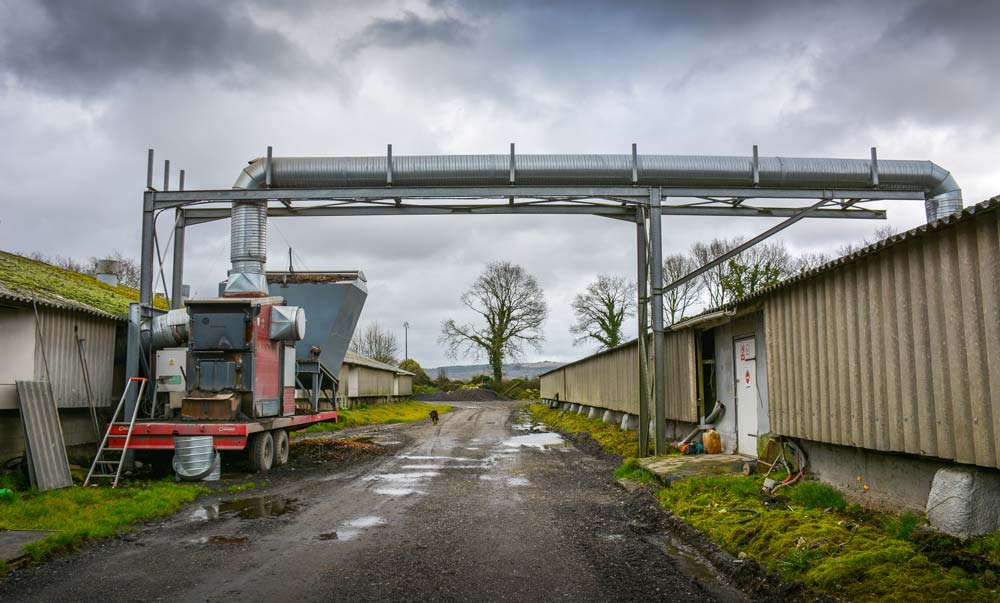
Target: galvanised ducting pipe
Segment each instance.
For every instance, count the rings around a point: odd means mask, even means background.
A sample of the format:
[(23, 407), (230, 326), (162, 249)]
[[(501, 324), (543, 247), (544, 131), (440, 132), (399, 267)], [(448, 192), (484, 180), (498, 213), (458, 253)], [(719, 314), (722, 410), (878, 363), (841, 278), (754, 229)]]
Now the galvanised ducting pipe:
[[(532, 186), (653, 186), (731, 188), (750, 187), (845, 190), (876, 189), (886, 191), (920, 191), (926, 194), (925, 211), (929, 222), (963, 209), (960, 188), (948, 171), (929, 161), (881, 160), (873, 167), (874, 160), (815, 158), (759, 157), (755, 184), (753, 156), (707, 156), (639, 155), (621, 154), (591, 155), (485, 155), (326, 157), (272, 158), (271, 186), (275, 188), (318, 188), (404, 186), (507, 186), (513, 184)], [(266, 208), (264, 203), (234, 203), (232, 214), (232, 270), (226, 288), (226, 295), (266, 294)], [(260, 189), (266, 185), (266, 159), (251, 160), (232, 187), (236, 189)]]
[(233, 204), (231, 215), (231, 259), (232, 267), (223, 293), (227, 296), (266, 295), (268, 290), (266, 280), (265, 269), (267, 245), (267, 207), (265, 202), (241, 202)]
[[(535, 186), (555, 185), (570, 186), (628, 185), (730, 188), (754, 186), (754, 158), (747, 156), (706, 156), (636, 155), (636, 180), (633, 176), (633, 156), (629, 154), (588, 155), (491, 155), (327, 157), (272, 158), (271, 186), (277, 188), (379, 187), (391, 184), (395, 186), (504, 186), (512, 184)], [(872, 160), (772, 157), (759, 157), (758, 162), (759, 186), (770, 188), (872, 189), (877, 181), (879, 191), (923, 191), (927, 197), (925, 204), (928, 222), (962, 209), (961, 190), (948, 171), (930, 161), (878, 160), (874, 171)], [(233, 185), (238, 189), (264, 188), (266, 159), (252, 160)]]

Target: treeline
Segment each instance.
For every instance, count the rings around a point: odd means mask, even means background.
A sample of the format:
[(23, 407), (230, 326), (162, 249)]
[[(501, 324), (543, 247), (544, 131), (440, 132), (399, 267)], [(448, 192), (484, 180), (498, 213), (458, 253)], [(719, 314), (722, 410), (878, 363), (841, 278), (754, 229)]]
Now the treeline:
[[(895, 234), (896, 229), (887, 225), (875, 230), (871, 236), (856, 244), (841, 245), (835, 254), (819, 253), (792, 254), (781, 239), (755, 245), (693, 279), (664, 293), (664, 321), (668, 326), (710, 308), (719, 307), (774, 285), (794, 275), (817, 267)], [(608, 349), (623, 343), (626, 320), (636, 315), (636, 282), (617, 275), (601, 274), (573, 299), (572, 306), (575, 319), (570, 331), (577, 336), (575, 344), (596, 344), (599, 349)], [(667, 286), (742, 245), (744, 238), (734, 237), (695, 243), (688, 252), (668, 255), (663, 259), (663, 282)]]

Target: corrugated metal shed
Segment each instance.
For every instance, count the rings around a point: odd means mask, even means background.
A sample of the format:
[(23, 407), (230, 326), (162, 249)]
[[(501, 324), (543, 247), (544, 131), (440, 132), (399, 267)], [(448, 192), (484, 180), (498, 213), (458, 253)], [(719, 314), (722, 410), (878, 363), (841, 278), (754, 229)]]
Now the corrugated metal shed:
[(931, 456), (989, 467), (1000, 467), (1000, 254), (1000, 198), (996, 198), (933, 223), (896, 236), (754, 296), (765, 297), (771, 427), (777, 433), (823, 442)]
[[(541, 375), (541, 397), (554, 400), (557, 393), (560, 400), (635, 414), (639, 414), (638, 373), (638, 341), (633, 341), (570, 363)], [(697, 392), (694, 330), (684, 330), (665, 333), (666, 360), (666, 415), (669, 420), (697, 422)]]
[[(84, 348), (95, 406), (108, 406), (115, 402), (112, 390), (115, 354), (116, 323), (96, 316), (47, 308), (39, 310), (39, 322), (54, 393), (58, 406), (68, 408), (76, 407), (87, 408), (88, 404), (77, 340), (77, 336), (84, 339)], [(47, 380), (43, 357), (36, 340), (36, 352), (34, 356), (34, 380)]]
[(397, 374), (414, 376), (414, 373), (406, 371), (397, 366), (381, 362), (350, 351), (346, 353), (344, 361), (347, 364), (357, 365), (385, 371), (390, 371)]
[(358, 385), (357, 396), (362, 397), (384, 397), (394, 395), (396, 374), (386, 370), (370, 368), (366, 366), (358, 366)]

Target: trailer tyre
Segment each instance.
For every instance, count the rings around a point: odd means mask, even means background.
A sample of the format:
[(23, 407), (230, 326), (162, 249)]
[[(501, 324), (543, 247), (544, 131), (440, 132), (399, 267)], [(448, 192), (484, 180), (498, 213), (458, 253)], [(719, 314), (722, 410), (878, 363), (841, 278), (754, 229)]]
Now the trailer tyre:
[(249, 448), (249, 461), (252, 470), (256, 472), (267, 472), (272, 466), (275, 455), (274, 439), (271, 433), (266, 431), (251, 435), (251, 440)]
[(288, 433), (284, 430), (280, 429), (273, 432), (274, 446), (274, 466), (281, 466), (287, 464), (289, 460), (290, 445)]

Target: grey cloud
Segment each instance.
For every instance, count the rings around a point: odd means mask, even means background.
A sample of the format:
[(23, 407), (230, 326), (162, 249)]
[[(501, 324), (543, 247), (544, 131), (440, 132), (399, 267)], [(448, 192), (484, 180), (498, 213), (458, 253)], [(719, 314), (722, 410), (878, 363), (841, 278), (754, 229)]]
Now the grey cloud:
[(114, 2), (70, 0), (40, 0), (36, 3), (11, 3), (3, 12), (0, 28), (0, 69), (26, 85), (62, 95), (101, 96), (110, 88), (139, 74), (150, 74), (171, 79), (195, 74), (213, 76), (232, 81), (243, 81), (262, 77), (280, 79), (303, 60), (303, 54), (281, 34), (256, 24), (240, 7), (231, 4), (190, 0), (169, 3), (153, 1)]
[(858, 127), (886, 127), (905, 123), (962, 126), (973, 123), (994, 133), (1000, 126), (1000, 117), (992, 109), (1000, 92), (1000, 66), (996, 63), (1000, 52), (1000, 36), (996, 35), (996, 25), (1000, 20), (1000, 2), (970, 0), (962, 3), (922, 2), (899, 12), (901, 18), (886, 27), (880, 36), (869, 44), (829, 45), (816, 66), (821, 77), (804, 89), (812, 101), (806, 110), (794, 116), (797, 122), (820, 131)]
[(410, 11), (404, 11), (400, 18), (377, 18), (352, 38), (347, 46), (356, 52), (369, 47), (403, 48), (433, 44), (439, 44), (449, 46), (467, 46), (471, 44), (475, 30), (473, 26), (451, 16), (443, 16), (436, 18), (424, 18)]

